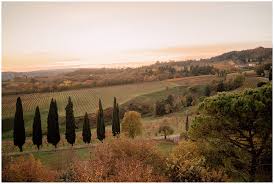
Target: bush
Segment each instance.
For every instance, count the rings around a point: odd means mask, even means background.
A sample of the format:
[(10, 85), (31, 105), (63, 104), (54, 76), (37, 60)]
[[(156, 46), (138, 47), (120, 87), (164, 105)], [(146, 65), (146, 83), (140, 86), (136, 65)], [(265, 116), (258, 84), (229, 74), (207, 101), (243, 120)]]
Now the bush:
[(213, 182), (228, 181), (228, 177), (227, 176), (222, 170), (218, 169), (212, 170), (214, 169), (207, 168), (204, 163), (204, 159), (201, 152), (200, 151), (195, 143), (188, 141), (182, 141), (171, 154), (169, 158), (167, 160), (167, 173), (171, 181), (178, 182)]
[(122, 130), (125, 134), (127, 136), (131, 138), (134, 138), (142, 133), (142, 128), (141, 117), (140, 113), (133, 111), (129, 111), (125, 113), (122, 124)]
[(164, 168), (164, 157), (156, 150), (151, 142), (140, 140), (129, 140), (120, 138), (118, 139), (113, 139), (111, 142), (98, 145), (95, 149), (95, 154), (94, 158), (87, 161), (79, 161), (73, 164), (73, 169), (69, 170), (71, 181), (84, 182), (146, 182), (167, 181), (167, 179), (162, 172), (163, 172)]
[(57, 175), (57, 173), (48, 169), (42, 165), (40, 161), (35, 159), (32, 154), (28, 156), (21, 156), (18, 158), (14, 160), (7, 163), (5, 167), (3, 167), (2, 176), (2, 180), (6, 182), (43, 182), (56, 181)]

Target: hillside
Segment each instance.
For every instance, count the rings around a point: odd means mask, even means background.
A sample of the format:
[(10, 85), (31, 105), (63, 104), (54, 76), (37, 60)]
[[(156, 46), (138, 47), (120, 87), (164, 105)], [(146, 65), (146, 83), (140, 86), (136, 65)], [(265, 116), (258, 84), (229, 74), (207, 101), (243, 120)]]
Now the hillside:
[(221, 55), (210, 58), (209, 61), (214, 62), (230, 60), (235, 61), (240, 63), (253, 62), (261, 62), (265, 60), (272, 60), (272, 48), (271, 48), (257, 47), (259, 48), (245, 50), (239, 51), (233, 51), (225, 53)]

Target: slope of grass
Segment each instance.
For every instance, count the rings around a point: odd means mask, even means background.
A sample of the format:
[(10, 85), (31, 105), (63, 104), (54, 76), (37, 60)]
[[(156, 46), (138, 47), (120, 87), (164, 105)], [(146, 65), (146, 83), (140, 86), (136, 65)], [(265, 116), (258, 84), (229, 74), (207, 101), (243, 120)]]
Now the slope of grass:
[[(51, 98), (55, 98), (57, 101), (59, 116), (61, 117), (65, 115), (65, 107), (67, 103), (68, 98), (70, 95), (74, 104), (74, 116), (82, 116), (86, 112), (90, 113), (95, 111), (97, 108), (99, 98), (102, 99), (103, 104), (104, 108), (112, 106), (114, 96), (116, 97), (118, 102), (121, 104), (129, 100), (130, 99), (143, 94), (161, 90), (165, 89), (167, 87), (171, 87), (175, 85), (171, 83), (163, 81), (158, 81), (156, 82), (151, 82), (135, 84), (96, 88), (76, 90), (61, 92), (45, 93), (41, 93), (21, 95), (24, 113), (25, 127), (27, 132), (31, 130), (34, 113), (36, 106), (39, 106), (40, 108), (42, 123), (42, 128), (46, 130), (46, 122), (48, 111), (49, 106)], [(2, 133), (7, 131), (12, 130), (13, 118), (15, 111), (16, 100), (17, 96), (15, 95), (11, 95), (7, 96), (2, 96)]]

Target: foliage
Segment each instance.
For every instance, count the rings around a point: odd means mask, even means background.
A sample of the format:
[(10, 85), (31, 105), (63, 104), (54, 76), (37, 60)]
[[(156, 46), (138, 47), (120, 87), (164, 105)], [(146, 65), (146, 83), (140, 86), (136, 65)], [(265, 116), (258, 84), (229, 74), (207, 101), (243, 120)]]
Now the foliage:
[(90, 125), (88, 117), (88, 115), (89, 114), (85, 113), (83, 126), (82, 135), (84, 144), (85, 143), (90, 143), (91, 139), (91, 134)]
[(163, 172), (164, 168), (164, 157), (156, 150), (151, 142), (142, 140), (131, 140), (120, 138), (122, 139), (114, 139), (110, 142), (106, 142), (97, 146), (96, 145), (94, 158), (87, 161), (83, 161), (75, 162), (72, 169), (68, 170), (71, 174), (71, 181), (84, 182), (154, 182), (167, 181), (167, 179), (162, 172)]
[(186, 96), (186, 106), (188, 107), (192, 105), (193, 99), (191, 95), (187, 95), (189, 96)]
[(122, 124), (122, 130), (125, 134), (127, 136), (131, 138), (134, 138), (142, 133), (142, 128), (141, 117), (140, 113), (133, 111), (129, 111), (125, 113)]
[(204, 95), (205, 96), (210, 96), (211, 91), (209, 85), (206, 85), (204, 88), (204, 93), (203, 91)]
[(114, 97), (113, 111), (112, 116), (112, 132), (113, 136), (119, 135), (120, 133), (120, 123), (119, 112), (119, 108), (117, 103), (116, 102), (116, 97)]
[(159, 127), (158, 133), (163, 134), (166, 140), (166, 136), (169, 135), (173, 134), (174, 132), (174, 131), (170, 126), (166, 125), (163, 125)]
[(101, 101), (99, 98), (99, 110), (97, 112), (97, 138), (102, 142), (105, 138), (105, 128), (104, 115)]
[(41, 120), (39, 108), (37, 105), (35, 112), (35, 114), (33, 124), (33, 129), (32, 140), (34, 145), (37, 145), (38, 151), (39, 149), (39, 148), (42, 144), (42, 133), (41, 124)]
[(71, 96), (70, 98), (69, 96), (68, 103), (65, 109), (66, 111), (66, 131), (65, 135), (66, 139), (68, 142), (69, 143), (73, 146), (73, 145), (75, 142), (75, 136), (76, 138), (75, 131), (75, 121), (73, 109), (73, 104), (71, 100)]
[(10, 162), (4, 165), (2, 172), (2, 180), (5, 182), (45, 182), (56, 181), (57, 175), (58, 174), (54, 171), (50, 170), (42, 165), (40, 161), (35, 159), (32, 155), (28, 156), (21, 156), (12, 161), (8, 161)]
[[(272, 131), (272, 85), (268, 84), (260, 88), (247, 90), (243, 92), (233, 93), (222, 93), (204, 100), (199, 107), (201, 114), (195, 117), (190, 133), (192, 139), (205, 141), (212, 145), (215, 149), (215, 156), (219, 152), (218, 148), (223, 150), (230, 157), (240, 158), (243, 154), (245, 158), (240, 160), (234, 159), (235, 165), (241, 161), (241, 165), (245, 164), (247, 169), (249, 177), (244, 179), (251, 181), (255, 181), (257, 167), (262, 154), (271, 144)], [(245, 171), (240, 169), (240, 172)]]
[(48, 115), (47, 124), (48, 124), (47, 129), (47, 139), (48, 143), (50, 143), (57, 147), (57, 145), (60, 140), (59, 124), (58, 121), (58, 113), (57, 104), (56, 100), (51, 99), (51, 101)]
[(14, 145), (19, 147), (19, 148), (21, 152), (23, 151), (22, 146), (24, 145), (26, 137), (25, 136), (25, 128), (24, 124), (23, 113), (22, 102), (20, 97), (17, 98), (16, 106), (16, 110), (14, 120), (14, 132), (13, 130)]
[(160, 101), (156, 101), (155, 106), (155, 115), (161, 116), (167, 114), (172, 113), (178, 110), (179, 106), (178, 108), (179, 104), (177, 103), (176, 102), (174, 96), (170, 94), (170, 95), (167, 96), (167, 98)]
[(204, 158), (198, 147), (194, 142), (188, 141), (182, 141), (170, 155), (167, 160), (166, 167), (167, 173), (171, 181), (176, 182), (217, 182), (228, 181), (228, 176), (220, 169), (211, 169), (205, 166), (204, 162)]

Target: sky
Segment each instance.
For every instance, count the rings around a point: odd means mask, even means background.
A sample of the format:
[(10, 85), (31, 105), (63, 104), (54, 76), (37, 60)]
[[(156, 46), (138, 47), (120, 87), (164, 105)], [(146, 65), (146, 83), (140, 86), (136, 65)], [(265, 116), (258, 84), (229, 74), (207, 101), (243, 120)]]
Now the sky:
[(228, 51), (248, 49), (261, 46), (266, 47), (272, 47), (272, 2), (137, 2), (36, 2), (2, 2), (2, 71), (26, 71), (77, 67), (81, 68), (90, 67), (107, 67), (136, 66), (150, 64), (159, 61), (195, 59), (211, 57)]

